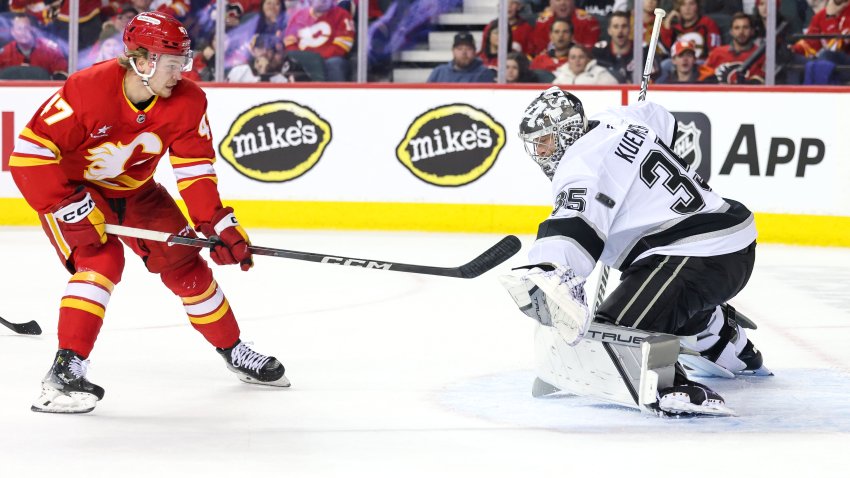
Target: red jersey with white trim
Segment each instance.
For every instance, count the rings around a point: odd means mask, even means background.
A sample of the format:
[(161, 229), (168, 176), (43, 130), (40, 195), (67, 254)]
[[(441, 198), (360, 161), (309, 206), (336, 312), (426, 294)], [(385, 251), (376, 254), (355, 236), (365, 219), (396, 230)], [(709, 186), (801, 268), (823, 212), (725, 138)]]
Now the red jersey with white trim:
[[(600, 33), (600, 28), (598, 20), (584, 10), (580, 9), (575, 9), (569, 19), (569, 21), (573, 28), (573, 42), (581, 44), (591, 49), (596, 42), (599, 41)], [(547, 49), (550, 42), (550, 33), (551, 25), (556, 19), (548, 6), (539, 16), (536, 23), (529, 42), (529, 46), (532, 50), (525, 53), (535, 55)]]
[(673, 24), (672, 28), (668, 29), (662, 26), (660, 33), (660, 38), (661, 42), (668, 52), (669, 52), (675, 42), (682, 41), (693, 41), (696, 48), (696, 59), (706, 59), (711, 50), (721, 45), (721, 33), (716, 23), (710, 18), (706, 16), (701, 16), (695, 24), (689, 27), (684, 27), (681, 22)]
[[(759, 48), (754, 42), (749, 49), (743, 50), (737, 50), (733, 49), (733, 45), (726, 45), (713, 49), (705, 63), (699, 67), (700, 73), (700, 81), (704, 80), (710, 76), (715, 75), (718, 70), (728, 75), (736, 68), (747, 60)], [(754, 83), (764, 83), (764, 56), (761, 56), (747, 71), (744, 78), (736, 78), (722, 82)]]
[(284, 43), (287, 50), (312, 51), (318, 53), (325, 59), (334, 57), (347, 55), (353, 46), (354, 36), (354, 28), (351, 16), (345, 9), (335, 6), (320, 15), (313, 14), (313, 8), (306, 8), (296, 11), (288, 22), (284, 38)]
[(190, 81), (181, 81), (173, 88), (170, 98), (157, 97), (143, 110), (137, 109), (127, 98), (124, 92), (125, 69), (114, 59), (94, 65), (70, 76), (61, 89), (40, 107), (18, 137), (9, 164), (13, 178), (30, 206), (43, 214), (82, 185), (93, 188), (107, 198), (129, 196), (152, 181), (159, 161), (167, 151), (175, 173), (179, 191), (186, 203), (193, 223), (208, 222), (216, 210), (222, 208), (217, 188), (217, 179), (213, 166), (215, 155), (206, 113), (207, 99), (199, 86)]
[[(825, 7), (813, 16), (806, 32), (808, 34), (846, 34), (850, 33), (850, 8), (846, 7), (836, 15), (827, 15)], [(846, 53), (850, 53), (850, 43), (845, 39), (834, 38), (832, 39), (805, 39), (795, 44), (794, 51), (801, 54), (809, 53), (809, 56), (812, 56), (822, 49), (834, 51), (842, 51)]]

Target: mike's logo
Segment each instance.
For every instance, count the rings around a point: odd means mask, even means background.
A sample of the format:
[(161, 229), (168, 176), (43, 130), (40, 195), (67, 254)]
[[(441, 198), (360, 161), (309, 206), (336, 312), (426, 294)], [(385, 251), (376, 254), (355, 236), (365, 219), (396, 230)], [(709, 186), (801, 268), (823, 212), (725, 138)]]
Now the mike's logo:
[(219, 145), (220, 154), (241, 173), (253, 179), (268, 182), (282, 182), (294, 179), (304, 174), (317, 163), (331, 139), (331, 126), (310, 108), (289, 101), (279, 101), (256, 106), (242, 113), (231, 126), (227, 135)]
[(677, 130), (672, 147), (675, 154), (681, 158), (706, 181), (710, 180), (711, 172), (711, 124), (707, 116), (701, 113), (693, 112), (673, 112), (677, 122)]
[(408, 129), (405, 136), (396, 149), (396, 154), (399, 161), (421, 180), (439, 186), (460, 186), (473, 182), (482, 176), (492, 167), (505, 143), (505, 131), (503, 126), (497, 122), (486, 112), (465, 104), (454, 104), (436, 108), (428, 111), (416, 118)]

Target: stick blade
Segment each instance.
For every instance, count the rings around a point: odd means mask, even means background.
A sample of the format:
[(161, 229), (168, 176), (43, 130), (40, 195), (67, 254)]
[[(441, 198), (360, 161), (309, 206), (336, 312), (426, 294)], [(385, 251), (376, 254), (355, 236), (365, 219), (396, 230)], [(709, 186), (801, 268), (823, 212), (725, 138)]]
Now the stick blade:
[(493, 246), (483, 253), (468, 263), (460, 267), (460, 277), (465, 278), (475, 278), (499, 265), (517, 253), (521, 248), (521, 242), (515, 235), (510, 235), (503, 238)]
[(0, 317), (0, 324), (4, 325), (15, 332), (19, 334), (26, 335), (41, 335), (42, 331), (40, 327), (36, 321), (30, 321), (26, 323), (20, 324), (10, 322)]

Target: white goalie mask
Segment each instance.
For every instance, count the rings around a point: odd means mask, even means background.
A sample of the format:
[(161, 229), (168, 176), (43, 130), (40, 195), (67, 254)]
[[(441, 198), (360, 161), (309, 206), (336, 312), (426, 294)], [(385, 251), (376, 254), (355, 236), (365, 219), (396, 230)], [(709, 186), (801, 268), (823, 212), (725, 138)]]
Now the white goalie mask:
[(552, 179), (559, 163), (567, 149), (587, 131), (587, 121), (582, 104), (577, 97), (560, 89), (556, 86), (552, 86), (540, 95), (526, 108), (519, 130), (519, 137), (523, 142), (526, 151), (533, 160), (540, 166), (546, 176)]

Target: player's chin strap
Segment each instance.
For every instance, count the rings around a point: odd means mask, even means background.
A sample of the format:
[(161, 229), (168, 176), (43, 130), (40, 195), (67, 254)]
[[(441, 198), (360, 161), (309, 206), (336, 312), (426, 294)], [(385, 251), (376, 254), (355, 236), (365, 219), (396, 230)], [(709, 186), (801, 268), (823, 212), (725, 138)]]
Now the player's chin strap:
[(157, 63), (154, 55), (151, 55), (151, 60), (150, 62), (152, 67), (150, 73), (146, 75), (141, 73), (138, 69), (135, 63), (135, 58), (131, 57), (129, 58), (129, 62), (131, 66), (134, 71), (141, 79), (142, 83), (147, 90), (150, 94), (155, 96), (157, 94), (149, 87), (149, 79), (155, 74), (156, 70)]

